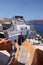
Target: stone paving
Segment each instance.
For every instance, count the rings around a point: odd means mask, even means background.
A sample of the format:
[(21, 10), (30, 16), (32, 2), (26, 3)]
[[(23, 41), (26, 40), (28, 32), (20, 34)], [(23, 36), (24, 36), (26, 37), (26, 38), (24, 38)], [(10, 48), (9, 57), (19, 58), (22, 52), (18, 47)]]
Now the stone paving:
[(26, 49), (22, 46), (21, 46), (18, 58), (18, 62), (23, 63), (26, 65), (29, 65), (29, 54)]

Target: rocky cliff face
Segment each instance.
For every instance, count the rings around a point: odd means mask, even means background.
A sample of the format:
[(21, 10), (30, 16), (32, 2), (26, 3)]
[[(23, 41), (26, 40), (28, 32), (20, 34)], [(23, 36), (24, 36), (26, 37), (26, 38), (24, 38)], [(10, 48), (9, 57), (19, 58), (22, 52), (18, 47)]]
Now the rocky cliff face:
[(29, 20), (28, 23), (31, 24), (43, 24), (43, 20)]
[(12, 22), (12, 19), (8, 18), (4, 18), (0, 17), (0, 23), (7, 22)]

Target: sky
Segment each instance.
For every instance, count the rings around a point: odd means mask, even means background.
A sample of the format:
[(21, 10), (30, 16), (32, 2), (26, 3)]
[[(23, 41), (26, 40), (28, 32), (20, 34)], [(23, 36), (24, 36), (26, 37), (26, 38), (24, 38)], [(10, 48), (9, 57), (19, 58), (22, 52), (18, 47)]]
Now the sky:
[(30, 20), (39, 19), (43, 19), (43, 0), (0, 0), (0, 17), (12, 18), (12, 17), (17, 15), (24, 16), (25, 20)]

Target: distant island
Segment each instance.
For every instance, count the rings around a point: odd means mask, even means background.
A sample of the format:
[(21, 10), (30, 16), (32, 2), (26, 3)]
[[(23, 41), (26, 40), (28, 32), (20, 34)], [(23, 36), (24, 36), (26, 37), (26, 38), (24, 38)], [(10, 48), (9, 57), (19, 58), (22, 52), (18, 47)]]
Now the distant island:
[(38, 24), (43, 24), (43, 20), (28, 20), (30, 21), (26, 21), (30, 24), (35, 24), (33, 25)]

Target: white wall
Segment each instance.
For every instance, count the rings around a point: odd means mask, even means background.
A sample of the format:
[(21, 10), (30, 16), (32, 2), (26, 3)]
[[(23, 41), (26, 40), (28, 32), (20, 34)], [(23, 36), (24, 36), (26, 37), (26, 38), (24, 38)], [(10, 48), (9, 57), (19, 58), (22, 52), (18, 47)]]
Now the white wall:
[(0, 32), (3, 32), (3, 28), (1, 23), (0, 26)]
[(13, 32), (8, 32), (8, 35), (11, 40), (12, 40), (13, 44), (15, 44), (15, 39), (17, 44), (18, 42), (18, 35), (22, 34), (18, 31), (11, 31)]
[(30, 30), (30, 26), (28, 25), (22, 24), (24, 25), (17, 25), (17, 29), (22, 32), (22, 35), (26, 35), (28, 33), (26, 32)]

